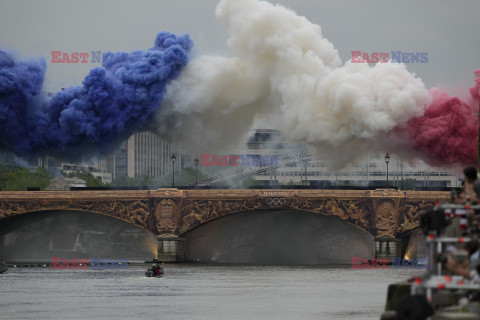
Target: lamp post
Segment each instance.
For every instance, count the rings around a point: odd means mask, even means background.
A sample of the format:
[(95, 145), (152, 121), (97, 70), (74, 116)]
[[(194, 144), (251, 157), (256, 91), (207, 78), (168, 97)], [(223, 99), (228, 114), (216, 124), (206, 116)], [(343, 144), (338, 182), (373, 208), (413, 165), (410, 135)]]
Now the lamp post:
[(389, 187), (388, 176), (388, 166), (390, 159), (390, 155), (389, 157), (388, 152), (385, 157), (385, 161), (387, 166), (386, 175), (386, 184), (387, 188)]
[(197, 171), (199, 160), (200, 159), (196, 158), (194, 159), (195, 167), (195, 186), (196, 188), (198, 183), (197, 178)]
[(172, 188), (174, 188), (175, 187), (174, 176), (175, 175), (174, 170), (174, 164), (176, 160), (176, 157), (174, 153), (173, 152), (171, 157), (172, 163)]
[(301, 185), (307, 185), (307, 162), (306, 160), (302, 160), (302, 164), (303, 164), (302, 169), (303, 173), (302, 171), (302, 181)]

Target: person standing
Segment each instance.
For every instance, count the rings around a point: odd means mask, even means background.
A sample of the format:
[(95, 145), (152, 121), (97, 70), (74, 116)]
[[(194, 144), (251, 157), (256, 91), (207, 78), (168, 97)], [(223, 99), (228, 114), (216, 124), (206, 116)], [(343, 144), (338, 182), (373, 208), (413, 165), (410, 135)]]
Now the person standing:
[(478, 172), (476, 168), (471, 166), (469, 167), (464, 168), (463, 172), (465, 177), (464, 188), (464, 193), (465, 191), (467, 201), (477, 203), (479, 202), (480, 194), (480, 179), (478, 179)]
[(1, 273), (5, 272), (8, 268), (8, 266), (4, 261), (3, 259), (0, 259), (0, 273)]

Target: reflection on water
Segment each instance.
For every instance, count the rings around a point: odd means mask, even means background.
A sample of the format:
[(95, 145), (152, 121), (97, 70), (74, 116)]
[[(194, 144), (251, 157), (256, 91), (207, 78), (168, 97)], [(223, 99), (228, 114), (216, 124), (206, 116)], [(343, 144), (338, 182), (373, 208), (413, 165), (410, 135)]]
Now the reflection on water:
[(388, 284), (419, 274), (420, 270), (379, 269), (375, 270), (354, 270), (344, 267), (308, 267), (197, 265), (168, 265), (164, 278), (146, 278), (143, 273), (148, 266), (135, 266), (120, 270), (54, 270), (47, 268), (12, 268), (0, 277), (2, 292), (0, 303), (1, 319), (63, 319), (67, 318), (138, 319), (282, 319), (378, 319), (384, 307)]

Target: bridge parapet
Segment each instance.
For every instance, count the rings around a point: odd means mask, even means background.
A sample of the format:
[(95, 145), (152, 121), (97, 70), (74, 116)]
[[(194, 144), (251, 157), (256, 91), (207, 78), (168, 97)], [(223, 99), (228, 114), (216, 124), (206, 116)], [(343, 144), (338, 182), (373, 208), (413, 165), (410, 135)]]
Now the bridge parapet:
[(43, 212), (60, 210), (98, 213), (120, 219), (150, 231), (157, 236), (179, 236), (198, 226), (214, 219), (239, 212), (265, 210), (294, 210), (335, 216), (371, 234), (376, 238), (383, 237), (395, 238), (398, 233), (410, 230), (418, 226), (419, 216), (432, 207), (435, 201), (449, 201), (450, 192), (418, 191), (400, 191), (392, 189), (362, 190), (340, 190), (270, 189), (266, 190), (244, 189), (223, 189), (180, 190), (173, 188), (155, 190), (113, 190), (91, 191), (48, 191), (0, 192), (0, 220), (22, 214), (37, 214)]

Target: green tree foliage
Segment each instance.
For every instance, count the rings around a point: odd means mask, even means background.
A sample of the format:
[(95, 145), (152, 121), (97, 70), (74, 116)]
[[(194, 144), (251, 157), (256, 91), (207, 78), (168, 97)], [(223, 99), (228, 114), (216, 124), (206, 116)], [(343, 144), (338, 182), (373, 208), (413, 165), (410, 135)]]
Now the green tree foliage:
[(40, 168), (35, 169), (37, 170), (32, 171), (27, 168), (21, 167), (10, 169), (4, 166), (0, 166), (0, 186), (2, 190), (7, 191), (25, 191), (29, 188), (40, 188), (40, 190), (44, 190), (50, 183), (50, 180), (54, 178), (47, 170)]
[(247, 178), (245, 182), (245, 188), (257, 187), (262, 186), (265, 184), (261, 181), (256, 180), (253, 176), (251, 176)]
[[(158, 179), (154, 179), (146, 175), (140, 177), (134, 178), (126, 176), (120, 176), (113, 179), (111, 185), (117, 187), (172, 187), (172, 173), (169, 173)], [(191, 183), (195, 182), (195, 168), (186, 168), (181, 171), (175, 171), (175, 186), (185, 186)], [(198, 179), (202, 178), (203, 174), (198, 170)]]
[(129, 177), (125, 175), (121, 175), (123, 176), (118, 176), (113, 179), (111, 185), (117, 187), (135, 187), (140, 186), (139, 181), (133, 178)]
[(408, 179), (403, 180), (402, 185), (402, 190), (415, 190), (416, 188), (417, 183), (416, 179), (410, 178), (406, 178)]
[(104, 183), (98, 178), (92, 175), (92, 173), (85, 171), (73, 171), (67, 174), (64, 173), (65, 177), (72, 178), (76, 177), (85, 181), (86, 181), (86, 186), (89, 187), (104, 187), (108, 185)]
[[(195, 182), (195, 168), (185, 168), (181, 171), (175, 171), (175, 186), (185, 186)], [(154, 184), (158, 186), (169, 187), (172, 185), (172, 180), (173, 176), (171, 172), (159, 179), (154, 181)], [(198, 169), (197, 175), (198, 179), (202, 179), (203, 175)]]
[(344, 181), (339, 181), (337, 185), (343, 187), (347, 187), (352, 186), (354, 185), (350, 182), (352, 181), (346, 180), (342, 180)]
[(147, 187), (152, 186), (153, 182), (151, 178), (146, 175), (144, 175), (138, 178), (134, 178), (123, 175), (124, 176), (119, 176), (114, 178), (112, 181), (111, 185), (117, 187)]
[(281, 183), (281, 185), (290, 186), (294, 186), (298, 184), (298, 181), (297, 183), (294, 181), (290, 179), (289, 181)]
[(0, 190), (4, 190), (5, 182), (5, 178), (6, 174), (9, 170), (6, 166), (2, 165), (0, 165)]

